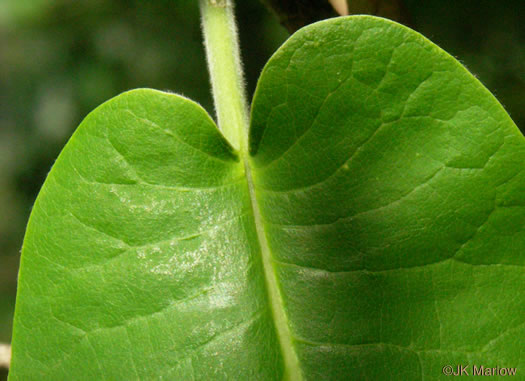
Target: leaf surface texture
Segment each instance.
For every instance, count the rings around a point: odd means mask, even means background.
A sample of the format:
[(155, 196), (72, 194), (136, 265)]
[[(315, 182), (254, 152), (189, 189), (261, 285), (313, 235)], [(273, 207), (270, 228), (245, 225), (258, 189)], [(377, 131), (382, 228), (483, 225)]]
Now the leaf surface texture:
[[(151, 90), (134, 90), (106, 102), (86, 118), (57, 160), (35, 204), (24, 241), (15, 322), (11, 379), (262, 379), (312, 379), (431, 380), (440, 378), (443, 364), (485, 364), (523, 368), (522, 349), (525, 325), (525, 256), (525, 144), (523, 136), (493, 96), (453, 58), (417, 33), (387, 20), (366, 16), (353, 16), (316, 23), (297, 32), (276, 52), (263, 71), (253, 101), (248, 150), (234, 151), (201, 107), (182, 97)], [(287, 357), (298, 360), (292, 368)]]

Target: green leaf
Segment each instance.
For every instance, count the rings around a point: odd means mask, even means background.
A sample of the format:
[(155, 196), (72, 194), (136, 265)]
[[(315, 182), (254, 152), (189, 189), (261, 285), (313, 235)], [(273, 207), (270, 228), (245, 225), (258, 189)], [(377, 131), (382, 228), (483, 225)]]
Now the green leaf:
[(102, 105), (85, 119), (57, 160), (39, 196), (30, 219), (23, 248), (14, 331), (12, 379), (66, 380), (75, 379), (334, 379), (409, 380), (442, 378), (442, 366), (463, 364), (523, 368), (522, 347), (525, 330), (525, 256), (525, 139), (493, 96), (454, 59), (414, 31), (384, 19), (356, 16), (316, 23), (299, 31), (274, 55), (262, 73), (253, 102), (248, 152), (234, 152), (199, 105), (178, 96), (144, 89), (126, 93)]
[(203, 109), (194, 103), (178, 96), (150, 90), (136, 90), (119, 96), (101, 106), (86, 118), (64, 149), (49, 175), (34, 207), (25, 238), (19, 283), (11, 378), (47, 380), (158, 379), (218, 378), (249, 379), (254, 375), (269, 379), (276, 378), (281, 369), (279, 350), (265, 294), (264, 281), (249, 197), (242, 164)]
[(525, 330), (525, 171), (525, 139), (491, 94), (454, 59), (417, 33), (392, 22), (372, 17), (350, 17), (318, 23), (295, 34), (271, 59), (261, 76), (253, 103), (250, 145), (260, 208), (302, 369), (308, 378), (392, 380), (439, 379), (443, 365), (472, 364), (523, 367), (522, 349)]

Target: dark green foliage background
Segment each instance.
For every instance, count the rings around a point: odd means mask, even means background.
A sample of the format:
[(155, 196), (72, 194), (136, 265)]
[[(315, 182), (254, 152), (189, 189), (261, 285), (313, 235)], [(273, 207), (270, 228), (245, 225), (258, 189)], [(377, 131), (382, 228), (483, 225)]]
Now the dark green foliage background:
[[(149, 87), (177, 92), (195, 100), (211, 111), (212, 105), (202, 44), (197, 2), (192, 0), (119, 1), (95, 0), (88, 1), (56, 0), (1, 0), (0, 5), (0, 308), (0, 342), (9, 342), (14, 307), (19, 256), (25, 225), (35, 198), (54, 160), (74, 129), (88, 112), (104, 101), (126, 90), (139, 87)], [(405, 0), (412, 27), (461, 60), (499, 99), (521, 129), (525, 131), (525, 31), (519, 16), (525, 14), (525, 3), (508, 0), (496, 1), (480, 1), (428, 0), (423, 3), (414, 0)], [(257, 0), (239, 1), (237, 12), (249, 97), (253, 92), (259, 73), (270, 55), (287, 38), (287, 33)]]

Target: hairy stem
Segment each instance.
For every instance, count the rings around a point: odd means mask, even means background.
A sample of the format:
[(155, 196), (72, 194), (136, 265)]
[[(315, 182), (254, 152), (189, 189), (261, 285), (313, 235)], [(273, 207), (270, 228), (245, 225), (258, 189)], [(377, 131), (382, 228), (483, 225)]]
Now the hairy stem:
[(220, 130), (234, 148), (239, 149), (244, 146), (247, 138), (248, 112), (245, 94), (243, 74), (241, 63), (233, 5), (233, 0), (200, 0), (205, 46), (218, 124)]

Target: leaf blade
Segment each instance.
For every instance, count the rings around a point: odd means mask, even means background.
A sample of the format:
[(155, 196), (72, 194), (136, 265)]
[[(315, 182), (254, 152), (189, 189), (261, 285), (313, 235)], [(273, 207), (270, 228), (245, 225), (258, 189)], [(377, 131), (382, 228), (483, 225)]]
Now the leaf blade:
[(523, 338), (524, 299), (512, 297), (524, 286), (525, 219), (524, 138), (498, 102), (459, 62), (417, 33), (392, 22), (366, 15), (316, 23), (299, 31), (270, 59), (260, 78), (253, 103), (250, 142), (256, 192), (301, 364), (308, 376), (338, 379), (352, 373), (356, 378), (387, 379), (415, 379), (440, 376), (443, 364), (499, 361), (517, 366), (522, 363), (514, 354), (519, 345), (515, 338), (507, 337), (508, 350), (489, 346), (494, 337), (501, 337), (508, 328)]
[[(253, 156), (239, 158), (201, 107), (178, 96), (147, 90), (129, 92), (105, 104), (86, 119), (64, 150), (50, 174), (34, 208), (24, 244), (14, 335), (12, 379), (48, 379), (151, 378), (277, 379), (301, 375), (306, 379), (339, 379), (348, 377), (398, 380), (440, 377), (442, 364), (503, 362), (505, 366), (522, 366), (521, 349), (525, 303), (519, 292), (524, 286), (524, 139), (498, 102), (459, 63), (418, 34), (393, 22), (371, 17), (352, 17), (315, 24), (294, 35), (272, 58), (262, 75), (253, 104), (250, 150)], [(296, 352), (301, 363), (291, 374), (282, 352), (283, 336), (276, 324), (289, 324), (291, 352)], [(280, 307), (286, 319), (276, 323), (270, 304)], [(269, 288), (264, 272), (276, 275), (275, 292)], [(253, 173), (253, 184), (246, 180), (245, 160)], [(268, 251), (260, 253), (266, 239)]]
[(278, 347), (266, 299), (255, 230), (242, 165), (206, 113), (194, 103), (177, 96), (149, 90), (137, 90), (122, 95), (106, 103), (86, 118), (58, 159), (39, 196), (27, 232), (23, 252), (14, 335), (14, 354), (11, 378), (68, 379), (118, 379), (216, 377), (249, 377), (256, 372), (273, 378), (282, 371)]

